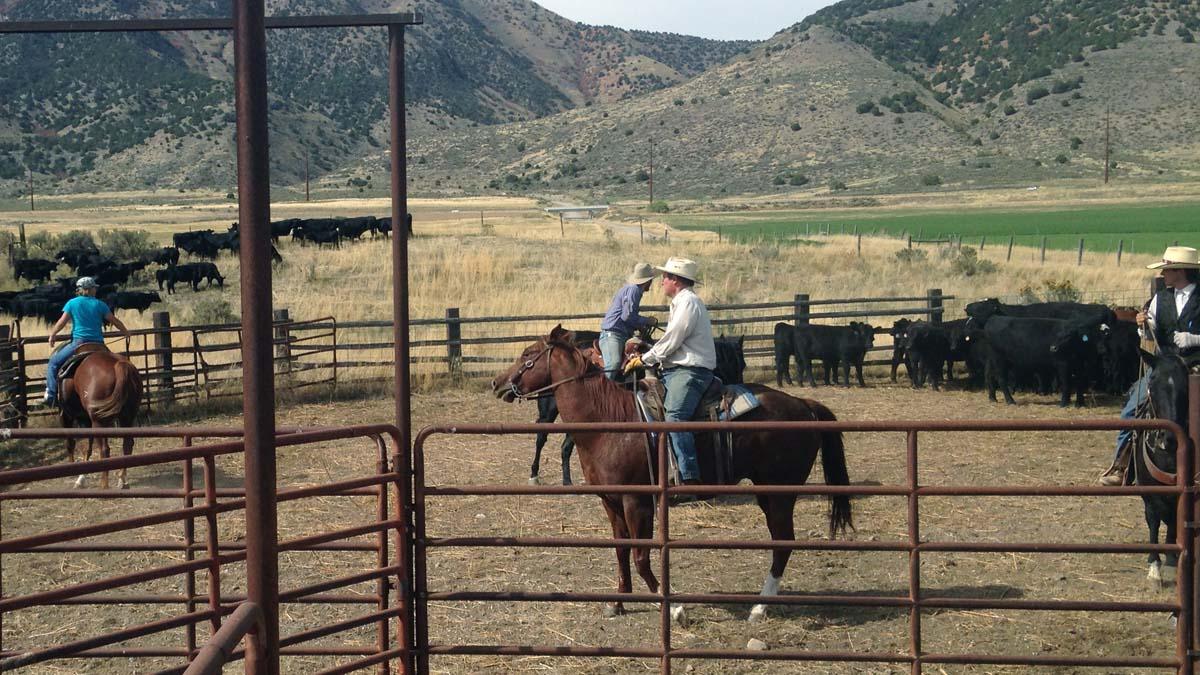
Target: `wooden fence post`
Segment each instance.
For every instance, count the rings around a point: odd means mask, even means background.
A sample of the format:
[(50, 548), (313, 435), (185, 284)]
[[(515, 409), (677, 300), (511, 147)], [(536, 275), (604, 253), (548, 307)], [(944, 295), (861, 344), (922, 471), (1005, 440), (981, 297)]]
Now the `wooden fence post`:
[(943, 308), (943, 299), (941, 289), (929, 289), (927, 293), (928, 301), (927, 299), (928, 308), (931, 310), (929, 319), (930, 323), (942, 323), (944, 311)]
[(644, 229), (642, 220), (639, 216), (639, 242), (644, 245)]
[(809, 223), (805, 223), (805, 235), (806, 237), (811, 236), (810, 225)]
[(910, 235), (908, 235), (907, 240), (907, 247), (908, 249), (912, 249), (913, 237)]
[(723, 240), (722, 226), (718, 226), (717, 232), (718, 236), (718, 243), (721, 243)]
[(857, 254), (859, 258), (863, 254), (861, 253), (862, 245), (862, 235), (857, 233), (856, 234), (856, 244)]
[(287, 308), (273, 310), (274, 336), (275, 347), (274, 354), (276, 361), (275, 373), (290, 373), (292, 369), (290, 342), (290, 314)]
[(459, 308), (446, 308), (446, 326), (448, 369), (451, 374), (461, 374), (462, 363), (461, 332), (460, 313)]
[(560, 219), (560, 236), (565, 239), (565, 233), (564, 218), (562, 212), (559, 213)]
[(155, 362), (159, 375), (158, 388), (165, 393), (164, 400), (164, 405), (169, 405), (175, 401), (174, 379), (172, 373), (173, 367), (172, 339), (170, 314), (166, 310), (152, 313), (152, 325), (155, 330), (154, 337)]
[(1123, 239), (1118, 241), (1118, 246), (1116, 256), (1116, 264), (1119, 268), (1121, 266), (1121, 262), (1123, 251), (1124, 246)]
[(1084, 237), (1079, 239), (1078, 251), (1077, 266), (1081, 266), (1083, 258), (1084, 252)]
[(986, 236), (981, 236), (981, 240), (979, 248), (980, 252), (984, 250), (986, 242)]
[(808, 315), (810, 311), (809, 298), (809, 294), (795, 294), (794, 299), (794, 325), (797, 326), (809, 324), (809, 320)]
[(1046, 246), (1047, 242), (1047, 237), (1043, 235), (1041, 244), (1040, 263), (1044, 265), (1045, 261)]
[(25, 223), (21, 222), (22, 223), (18, 223), (19, 239), (20, 246), (23, 252), (27, 250), (26, 234), (25, 227)]

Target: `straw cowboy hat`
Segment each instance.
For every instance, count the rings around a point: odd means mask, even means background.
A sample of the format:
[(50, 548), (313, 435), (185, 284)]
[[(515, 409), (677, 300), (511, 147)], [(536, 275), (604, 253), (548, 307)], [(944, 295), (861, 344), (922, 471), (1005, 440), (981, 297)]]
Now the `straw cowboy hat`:
[(640, 262), (635, 265), (632, 272), (627, 279), (627, 283), (638, 285), (642, 284), (654, 278), (657, 274), (654, 268), (648, 263)]
[(694, 261), (689, 259), (677, 257), (670, 257), (664, 266), (659, 266), (654, 269), (677, 276), (685, 278), (695, 283), (698, 283), (698, 264)]
[(1148, 265), (1146, 269), (1200, 269), (1200, 253), (1196, 248), (1181, 246), (1172, 246), (1167, 248), (1161, 261)]

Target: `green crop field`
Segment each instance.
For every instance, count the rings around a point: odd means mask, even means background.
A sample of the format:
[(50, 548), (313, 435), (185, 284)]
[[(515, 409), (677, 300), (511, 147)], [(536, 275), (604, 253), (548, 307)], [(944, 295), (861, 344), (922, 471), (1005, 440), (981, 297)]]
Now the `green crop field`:
[(1048, 210), (1016, 210), (974, 209), (915, 212), (911, 209), (875, 209), (824, 211), (813, 210), (723, 213), (669, 216), (667, 220), (672, 227), (716, 231), (734, 240), (747, 241), (800, 239), (823, 232), (834, 234), (858, 232), (865, 235), (907, 237), (930, 239), (954, 235), (963, 237), (964, 244), (977, 244), (986, 237), (987, 246), (1006, 244), (1011, 235), (1017, 245), (1040, 246), (1043, 236), (1049, 248), (1074, 249), (1082, 238), (1088, 251), (1114, 251), (1122, 239), (1125, 251), (1143, 253), (1159, 251), (1177, 241), (1182, 245), (1200, 246), (1200, 203), (1130, 206), (1067, 208)]

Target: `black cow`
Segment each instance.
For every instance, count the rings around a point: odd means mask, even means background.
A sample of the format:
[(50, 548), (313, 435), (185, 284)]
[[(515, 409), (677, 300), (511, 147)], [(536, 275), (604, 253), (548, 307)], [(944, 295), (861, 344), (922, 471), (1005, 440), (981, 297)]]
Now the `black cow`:
[(100, 269), (92, 275), (100, 285), (121, 285), (127, 283), (134, 273), (143, 269), (149, 264), (145, 261), (136, 261), (134, 262), (118, 264), (107, 268)]
[(279, 238), (290, 235), (295, 227), (304, 222), (302, 219), (294, 219), (286, 219), (278, 221), (274, 221), (270, 223), (272, 241), (278, 244)]
[(338, 224), (340, 220), (325, 218), (323, 219), (308, 219), (293, 227), (292, 234), (293, 240), (298, 241), (303, 245), (307, 240), (317, 244), (330, 243), (337, 247), (339, 246)]
[(935, 391), (940, 389), (943, 367), (948, 361), (951, 350), (951, 341), (950, 332), (945, 325), (923, 321), (917, 321), (911, 323), (906, 329), (904, 341), (910, 379), (915, 388), (923, 388), (928, 380)]
[(908, 361), (905, 347), (907, 340), (907, 328), (913, 322), (906, 318), (901, 318), (894, 321), (889, 333), (893, 341), (893, 351), (891, 359), (891, 364), (890, 376), (893, 383), (897, 383), (897, 375), (899, 364), (904, 363), (910, 379), (913, 374), (912, 366)]
[(817, 358), (822, 361), (826, 386), (837, 381), (837, 370), (840, 364), (844, 377), (844, 386), (850, 386), (850, 367), (855, 366), (859, 385), (866, 387), (862, 374), (864, 356), (874, 344), (874, 328), (867, 323), (852, 322), (847, 326), (801, 325), (794, 328), (794, 348), (797, 362), (804, 368), (800, 374), (801, 382), (805, 373), (811, 386), (817, 386), (812, 371), (812, 361)]
[[(784, 379), (789, 386), (794, 384), (790, 374), (791, 362), (795, 354), (794, 341), (794, 330), (792, 325), (781, 321), (774, 326), (774, 347), (775, 367), (777, 386), (783, 386)], [(798, 361), (797, 368), (798, 378), (802, 379), (803, 372)]]
[(1063, 320), (1082, 319), (1090, 319), (1100, 323), (1112, 324), (1116, 320), (1113, 311), (1108, 306), (1101, 304), (1088, 304), (1073, 302), (1049, 302), (1020, 305), (1005, 304), (994, 298), (990, 298), (968, 304), (965, 309), (967, 315), (985, 327), (990, 318), (997, 315), (1017, 317), (1038, 318), (1047, 318)]
[(176, 247), (196, 257), (215, 259), (221, 249), (222, 235), (218, 235), (212, 229), (181, 233), (174, 233), (173, 242)]
[(119, 291), (108, 294), (101, 299), (108, 304), (111, 310), (124, 309), (136, 309), (140, 314), (153, 304), (162, 302), (160, 295), (156, 292), (126, 291)]
[(1067, 321), (1057, 319), (993, 316), (988, 320), (983, 332), (987, 343), (987, 371), (986, 376), (989, 400), (996, 401), (995, 392), (998, 384), (1002, 389), (1007, 403), (1015, 404), (1012, 394), (1014, 377), (1021, 369), (1055, 373), (1061, 389), (1060, 406), (1069, 406), (1072, 391), (1076, 392), (1076, 406), (1083, 406), (1088, 382), (1088, 368), (1095, 360), (1095, 348), (1104, 329), (1098, 324), (1089, 319)]
[(57, 268), (60, 262), (48, 260), (32, 258), (13, 260), (13, 272), (14, 280), (19, 280), (23, 278), (33, 282), (44, 281), (49, 281), (51, 275)]
[(368, 231), (373, 231), (377, 230), (377, 223), (378, 219), (374, 216), (364, 216), (366, 217), (351, 218), (340, 221), (337, 226), (337, 231), (340, 238), (356, 240)]
[(78, 269), (79, 265), (90, 256), (95, 256), (99, 255), (99, 251), (93, 247), (77, 247), (59, 250), (54, 257), (74, 269)]
[(200, 281), (207, 281), (210, 288), (214, 281), (223, 288), (223, 278), (215, 264), (208, 262), (196, 262), (166, 268), (157, 272), (156, 277), (160, 284), (166, 283), (168, 293), (173, 293), (175, 284), (179, 282), (185, 282), (192, 286), (193, 291), (198, 291)]
[(1117, 321), (1111, 326), (1111, 330), (1104, 334), (1096, 347), (1101, 367), (1101, 383), (1103, 391), (1115, 395), (1124, 395), (1139, 377), (1139, 348), (1140, 340), (1136, 323), (1128, 321)]
[(180, 253), (177, 247), (172, 246), (170, 247), (164, 247), (146, 256), (146, 261), (166, 266), (178, 264)]

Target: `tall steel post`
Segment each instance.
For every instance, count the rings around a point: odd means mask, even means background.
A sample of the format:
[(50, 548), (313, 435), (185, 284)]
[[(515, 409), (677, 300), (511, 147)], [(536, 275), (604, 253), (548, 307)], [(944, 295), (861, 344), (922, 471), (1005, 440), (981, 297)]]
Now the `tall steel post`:
[[(404, 31), (403, 25), (389, 25), (389, 112), (390, 118), (392, 246), (393, 268), (394, 384), (396, 426), (400, 433), (400, 447), (395, 450), (402, 459), (402, 465), (394, 468), (403, 474), (411, 496), (412, 454), (409, 344), (409, 291), (407, 217), (407, 168), (406, 145)], [(407, 571), (399, 590), (401, 603), (412, 600), (412, 524), (407, 522), (403, 536), (403, 544), (396, 553)], [(401, 647), (411, 647), (414, 627), (411, 614), (407, 614), (397, 641)], [(412, 514), (406, 503), (403, 513)], [(405, 664), (405, 673), (413, 665)]]
[(274, 398), (272, 339), (273, 340), (269, 224), (270, 211), (266, 41), (264, 0), (233, 0), (234, 26), (237, 154), (239, 199), (241, 308), (243, 371), (244, 441), (248, 599), (262, 608), (264, 618), (261, 636), (247, 642), (245, 673), (249, 675), (277, 675), (280, 671), (279, 649), (278, 572)]

